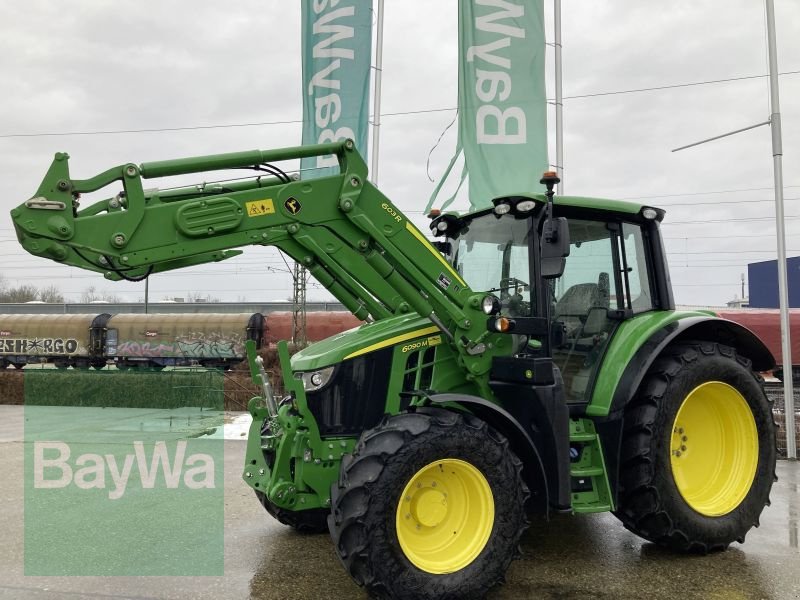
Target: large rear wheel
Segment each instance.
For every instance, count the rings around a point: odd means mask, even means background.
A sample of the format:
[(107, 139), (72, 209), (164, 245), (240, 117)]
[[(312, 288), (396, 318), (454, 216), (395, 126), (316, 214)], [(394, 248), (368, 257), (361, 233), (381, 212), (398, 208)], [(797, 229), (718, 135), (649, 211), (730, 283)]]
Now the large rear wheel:
[(431, 408), (384, 418), (378, 426), (363, 433), (354, 454), (343, 461), (340, 478), (332, 493), (332, 513), (328, 521), (336, 550), (352, 578), (376, 597), (410, 599), (445, 598), (482, 598), (490, 588), (502, 581), (511, 560), (518, 554), (518, 542), (527, 524), (524, 507), (529, 492), (521, 478), (522, 465), (508, 446), (507, 439), (473, 416)]
[(773, 416), (760, 379), (750, 368), (750, 363), (729, 347), (704, 341), (673, 346), (658, 359), (648, 373), (636, 397), (626, 409), (620, 472), (619, 504), (616, 513), (626, 527), (646, 539), (679, 551), (706, 552), (725, 548), (734, 541), (743, 542), (747, 532), (758, 523), (775, 477), (775, 433)]

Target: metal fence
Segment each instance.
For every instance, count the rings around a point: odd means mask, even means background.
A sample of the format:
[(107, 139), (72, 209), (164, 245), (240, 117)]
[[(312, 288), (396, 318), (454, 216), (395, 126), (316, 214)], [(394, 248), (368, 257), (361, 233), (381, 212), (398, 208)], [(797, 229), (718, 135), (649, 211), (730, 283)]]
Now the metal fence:
[[(786, 420), (783, 385), (779, 383), (767, 383), (766, 390), (768, 396), (773, 403), (773, 411), (777, 428), (777, 444), (778, 456), (785, 459), (787, 455), (786, 434)], [(800, 454), (800, 389), (795, 386), (794, 393), (795, 417), (795, 425), (796, 433), (795, 438), (798, 443), (798, 454)]]

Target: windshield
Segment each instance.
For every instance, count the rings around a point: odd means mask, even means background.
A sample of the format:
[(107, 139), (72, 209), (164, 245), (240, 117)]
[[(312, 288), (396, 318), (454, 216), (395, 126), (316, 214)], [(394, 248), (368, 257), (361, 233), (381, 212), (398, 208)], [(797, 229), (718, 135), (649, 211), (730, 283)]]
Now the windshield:
[(473, 290), (493, 293), (500, 298), (504, 313), (513, 316), (525, 316), (530, 315), (531, 300), (529, 258), (529, 241), (530, 219), (518, 219), (508, 214), (499, 218), (490, 213), (473, 219), (460, 233), (458, 239), (451, 242), (453, 246), (453, 266)]

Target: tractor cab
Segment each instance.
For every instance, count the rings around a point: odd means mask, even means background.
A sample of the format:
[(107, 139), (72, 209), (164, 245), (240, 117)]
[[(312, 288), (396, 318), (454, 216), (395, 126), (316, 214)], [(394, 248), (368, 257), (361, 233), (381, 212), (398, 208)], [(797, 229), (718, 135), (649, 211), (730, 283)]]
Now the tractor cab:
[(664, 211), (631, 203), (595, 199), (567, 197), (550, 200), (546, 194), (495, 199), (493, 208), (459, 217), (446, 214), (434, 218), (430, 229), (447, 237), (446, 242), (440, 243), (452, 265), (473, 290), (487, 292), (497, 297), (499, 310), (495, 319), (490, 319), (489, 327), (501, 331), (508, 321), (517, 357), (548, 357), (560, 371), (567, 403), (585, 405), (591, 400), (593, 381), (615, 329), (625, 320), (643, 312), (674, 308), (658, 224)]

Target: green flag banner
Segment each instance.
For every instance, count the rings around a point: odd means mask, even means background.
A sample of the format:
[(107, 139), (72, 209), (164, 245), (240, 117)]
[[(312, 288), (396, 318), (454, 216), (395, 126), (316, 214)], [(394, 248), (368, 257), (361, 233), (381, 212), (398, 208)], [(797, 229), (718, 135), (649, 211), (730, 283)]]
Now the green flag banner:
[[(459, 154), (463, 151), (464, 165), (458, 188), (468, 176), (471, 210), (488, 207), (495, 197), (536, 190), (542, 173), (548, 167), (547, 146), (545, 71), (545, 43), (543, 23), (543, 0), (461, 0), (459, 4), (459, 79), (458, 102), (459, 133), (456, 154), (431, 198), (428, 209), (432, 206), (442, 184), (447, 178)], [(444, 203), (444, 208), (455, 198), (455, 194)]]
[[(302, 34), (303, 125), (302, 144), (327, 143), (352, 137), (362, 157), (367, 155), (372, 31), (372, 0), (301, 0)], [(301, 159), (303, 178), (319, 177), (332, 174), (337, 164), (335, 156)]]

